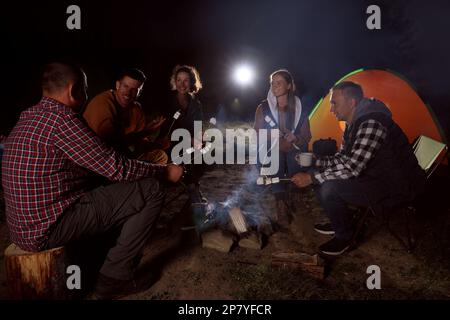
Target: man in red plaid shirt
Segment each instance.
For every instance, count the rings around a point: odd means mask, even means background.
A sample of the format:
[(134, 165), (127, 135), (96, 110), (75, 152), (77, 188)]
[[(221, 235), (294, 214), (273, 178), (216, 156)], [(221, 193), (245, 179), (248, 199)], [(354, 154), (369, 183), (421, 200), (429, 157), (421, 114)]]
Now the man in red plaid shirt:
[[(181, 178), (183, 169), (175, 165), (154, 165), (127, 158), (108, 147), (85, 125), (78, 113), (86, 100), (87, 81), (84, 72), (78, 68), (64, 63), (52, 63), (45, 67), (42, 80), (43, 96), (38, 104), (22, 112), (18, 122), (4, 143), (4, 153), (2, 163), (2, 182), (6, 205), (6, 212), (11, 240), (24, 250), (38, 251), (64, 245), (71, 242), (104, 233), (116, 227), (121, 227), (121, 231), (114, 247), (110, 249), (101, 269), (96, 289), (98, 297), (111, 298), (121, 291), (125, 293), (138, 289), (133, 279), (138, 257), (146, 244), (161, 210), (165, 194), (159, 180), (177, 181)], [(118, 183), (94, 189), (89, 183), (88, 177), (92, 171)]]

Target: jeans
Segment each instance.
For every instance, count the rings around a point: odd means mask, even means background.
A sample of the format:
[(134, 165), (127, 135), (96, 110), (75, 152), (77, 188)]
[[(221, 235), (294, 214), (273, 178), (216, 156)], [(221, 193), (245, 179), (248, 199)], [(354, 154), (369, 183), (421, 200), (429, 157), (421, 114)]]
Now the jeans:
[(104, 234), (115, 228), (120, 227), (120, 232), (114, 246), (110, 248), (100, 270), (102, 274), (115, 279), (128, 280), (132, 279), (139, 257), (148, 241), (161, 211), (165, 195), (162, 187), (158, 181), (153, 178), (145, 178), (134, 182), (123, 182), (97, 188), (85, 194), (73, 205), (66, 210), (55, 226), (51, 229), (47, 245), (47, 249), (56, 247)]
[(367, 207), (373, 205), (373, 201), (370, 197), (370, 193), (376, 189), (380, 191), (384, 189), (380, 181), (375, 180), (363, 182), (358, 179), (349, 179), (347, 180), (332, 180), (324, 182), (323, 185), (315, 186), (314, 190), (321, 205), (324, 209), (331, 222), (333, 229), (335, 232), (335, 237), (341, 240), (347, 241), (352, 238), (354, 230), (354, 226), (351, 212), (348, 207), (348, 205), (362, 206)]

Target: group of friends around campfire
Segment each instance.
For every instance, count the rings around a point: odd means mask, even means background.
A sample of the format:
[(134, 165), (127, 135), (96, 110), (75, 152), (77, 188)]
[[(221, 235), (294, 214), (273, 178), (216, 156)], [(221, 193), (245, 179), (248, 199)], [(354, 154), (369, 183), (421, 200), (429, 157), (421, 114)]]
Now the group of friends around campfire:
[[(42, 97), (38, 104), (22, 112), (18, 122), (4, 142), (4, 152), (2, 162), (2, 183), (5, 197), (7, 221), (12, 241), (26, 251), (40, 251), (60, 246), (97, 235), (119, 226), (120, 232), (114, 246), (110, 248), (100, 271), (94, 291), (97, 298), (108, 299), (147, 288), (148, 283), (139, 283), (134, 276), (142, 252), (148, 241), (164, 203), (166, 182), (177, 183), (185, 173), (184, 167), (169, 163), (168, 152), (170, 148), (169, 129), (186, 128), (192, 133), (194, 146), (203, 143), (193, 136), (193, 121), (202, 119), (201, 105), (194, 95), (202, 88), (198, 72), (192, 66), (176, 66), (171, 77), (171, 84), (174, 94), (166, 109), (167, 115), (149, 121), (137, 99), (147, 78), (139, 69), (126, 69), (117, 80), (115, 89), (100, 93), (83, 109), (87, 99), (87, 77), (81, 68), (65, 63), (51, 63), (45, 67), (42, 78)], [(295, 154), (307, 150), (311, 137), (308, 118), (296, 94), (293, 76), (286, 70), (279, 70), (270, 75), (270, 87), (267, 98), (256, 108), (255, 129), (272, 128), (265, 120), (266, 115), (272, 118), (281, 132), (279, 177), (290, 177), (293, 183), (300, 188), (312, 185), (331, 222), (315, 226), (316, 231), (335, 236), (318, 249), (324, 254), (337, 255), (347, 250), (354, 230), (354, 223), (347, 204), (368, 206), (386, 199), (405, 200), (413, 198), (423, 187), (424, 175), (417, 163), (407, 139), (402, 131), (392, 119), (390, 111), (381, 101), (364, 98), (362, 88), (353, 82), (343, 82), (331, 88), (331, 111), (337, 119), (347, 123), (341, 148), (335, 155), (315, 159), (315, 166), (306, 171), (296, 163)], [(286, 227), (290, 222), (285, 201), (285, 184), (277, 184), (272, 186), (278, 205), (278, 223)], [(198, 174), (193, 174), (191, 197), (201, 197), (198, 187)], [(92, 186), (91, 173), (107, 178), (110, 183)], [(179, 112), (181, 116), (168, 126), (174, 112)]]

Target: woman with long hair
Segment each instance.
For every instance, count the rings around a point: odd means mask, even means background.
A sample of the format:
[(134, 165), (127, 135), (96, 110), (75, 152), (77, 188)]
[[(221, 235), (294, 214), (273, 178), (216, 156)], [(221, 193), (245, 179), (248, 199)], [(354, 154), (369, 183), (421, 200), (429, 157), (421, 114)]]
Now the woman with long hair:
[[(192, 145), (197, 149), (201, 149), (202, 145), (202, 136), (203, 132), (194, 132), (194, 121), (203, 121), (203, 117), (202, 106), (196, 95), (202, 87), (199, 73), (195, 67), (187, 65), (177, 65), (173, 70), (170, 80), (170, 84), (172, 92), (166, 112), (166, 127), (162, 130), (165, 134), (166, 145), (170, 145), (170, 137), (173, 131), (177, 129), (185, 129), (189, 131), (192, 141)], [(185, 181), (188, 185), (191, 202), (196, 203), (205, 201), (200, 191), (199, 180), (203, 173), (203, 166), (191, 164), (187, 168), (187, 175)]]
[[(307, 113), (303, 109), (300, 99), (295, 94), (295, 85), (294, 80), (291, 74), (288, 70), (283, 69), (273, 72), (270, 76), (270, 88), (266, 99), (258, 107), (256, 111), (254, 128), (257, 130), (264, 129), (279, 129), (280, 136), (278, 140), (279, 148), (279, 168), (276, 177), (283, 178), (289, 178), (296, 173), (302, 170), (295, 159), (296, 154), (307, 151), (311, 135), (308, 117)], [(291, 218), (287, 203), (286, 185), (283, 182), (271, 185), (277, 204), (277, 223), (282, 227), (286, 227), (290, 224)], [(268, 145), (270, 149), (271, 144), (269, 140)]]
[[(171, 132), (176, 129), (181, 128), (187, 129), (193, 138), (194, 136), (194, 121), (203, 121), (202, 104), (195, 95), (202, 89), (202, 85), (199, 73), (195, 67), (186, 65), (177, 65), (173, 70), (170, 80), (170, 85), (173, 92), (168, 110), (168, 123), (171, 123), (175, 113), (179, 112), (178, 118), (173, 120), (173, 125), (168, 129), (167, 136), (170, 136)], [(194, 137), (197, 139), (200, 137)]]

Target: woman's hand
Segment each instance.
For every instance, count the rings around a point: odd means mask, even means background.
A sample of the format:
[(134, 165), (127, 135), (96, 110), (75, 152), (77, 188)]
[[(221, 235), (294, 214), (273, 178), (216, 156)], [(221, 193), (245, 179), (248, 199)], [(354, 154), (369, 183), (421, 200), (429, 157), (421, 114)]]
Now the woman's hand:
[(296, 141), (297, 139), (297, 137), (291, 132), (289, 132), (284, 135), (284, 139), (285, 139), (290, 143), (292, 143)]
[(280, 151), (285, 152), (287, 152), (291, 150), (292, 148), (292, 144), (285, 139), (284, 138), (280, 138), (279, 140), (280, 146)]

